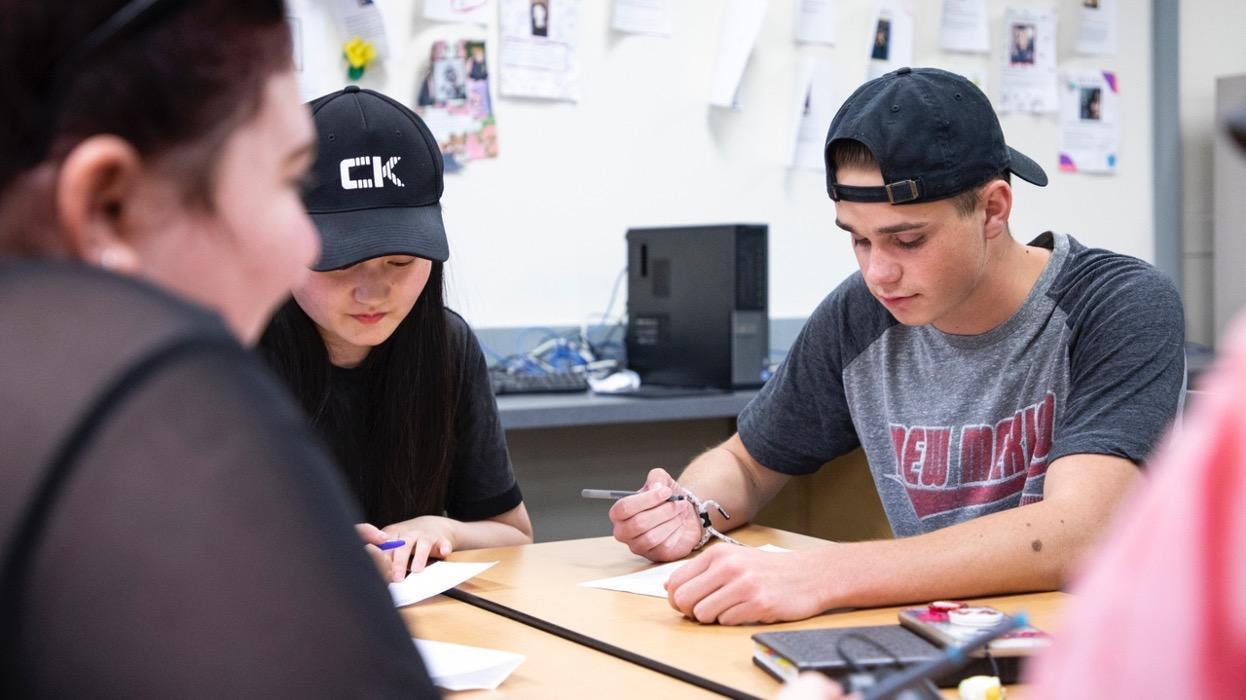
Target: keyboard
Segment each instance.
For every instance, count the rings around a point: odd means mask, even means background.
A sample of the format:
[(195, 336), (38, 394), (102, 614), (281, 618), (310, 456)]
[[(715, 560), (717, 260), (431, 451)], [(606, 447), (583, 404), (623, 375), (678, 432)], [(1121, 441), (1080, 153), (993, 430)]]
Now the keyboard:
[(580, 373), (515, 374), (502, 371), (491, 370), (489, 374), (494, 395), (533, 393), (561, 393), (586, 392), (589, 387), (586, 377)]

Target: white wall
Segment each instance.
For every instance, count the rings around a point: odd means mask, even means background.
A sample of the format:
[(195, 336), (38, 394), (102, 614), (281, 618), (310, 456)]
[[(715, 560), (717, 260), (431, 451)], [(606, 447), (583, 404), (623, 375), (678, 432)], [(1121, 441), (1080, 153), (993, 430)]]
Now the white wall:
[[(496, 160), (470, 162), (463, 174), (448, 176), (443, 201), (451, 248), (451, 302), (476, 326), (575, 324), (602, 310), (625, 259), (624, 231), (635, 226), (745, 221), (770, 224), (771, 316), (804, 317), (839, 280), (856, 269), (845, 234), (833, 226), (833, 203), (826, 197), (822, 172), (786, 169), (796, 68), (802, 53), (830, 55), (844, 97), (863, 80), (874, 7), (868, 0), (840, 0), (838, 42), (834, 47), (798, 46), (792, 38), (797, 0), (770, 0), (763, 29), (745, 76), (742, 111), (730, 112), (708, 107), (709, 83), (724, 3), (720, 0), (672, 0), (674, 32), (669, 39), (612, 33), (608, 0), (581, 1), (580, 100), (576, 104), (499, 98), (493, 85), (501, 155)], [(1084, 242), (1151, 259), (1153, 250), (1150, 79), (1150, 0), (1121, 0), (1118, 56), (1104, 59), (1074, 56), (1079, 0), (1060, 0), (1059, 55), (1066, 65), (1117, 70), (1125, 124), (1117, 176), (1069, 175), (1057, 171), (1058, 128), (1055, 115), (1005, 117), (1006, 140), (1044, 165), (1053, 182), (1045, 190), (1018, 183), (1012, 230), (1022, 239), (1052, 228), (1071, 233)], [(497, 29), (429, 23), (421, 18), (422, 0), (380, 0), (397, 54), (381, 73), (362, 81), (411, 104), (433, 39), (487, 36), (491, 75), (497, 76)], [(1004, 7), (1051, 7), (1053, 3), (989, 0), (993, 55), (949, 54), (938, 49), (939, 1), (915, 0), (916, 64), (987, 71), (989, 96), (999, 83)], [(315, 30), (324, 0), (297, 0), (293, 5), (310, 7), (304, 31)], [(336, 69), (328, 69), (328, 90), (337, 87)]]
[(1214, 249), (1212, 231), (1213, 204), (1212, 200), (1213, 180), (1212, 151), (1215, 108), (1216, 77), (1246, 73), (1246, 49), (1242, 45), (1242, 33), (1246, 26), (1246, 4), (1238, 0), (1198, 0), (1180, 4), (1180, 115), (1182, 135), (1183, 193), (1182, 235), (1183, 239), (1183, 295), (1186, 306), (1188, 339), (1210, 345), (1221, 329), (1215, 327), (1212, 304)]

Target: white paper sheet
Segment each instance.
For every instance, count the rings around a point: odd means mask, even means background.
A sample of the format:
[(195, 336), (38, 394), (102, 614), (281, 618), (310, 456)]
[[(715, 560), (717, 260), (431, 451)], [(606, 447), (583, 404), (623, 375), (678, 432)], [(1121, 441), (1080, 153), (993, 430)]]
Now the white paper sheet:
[(1077, 48), (1078, 53), (1093, 55), (1115, 55), (1117, 51), (1117, 0), (1082, 0)]
[(409, 574), (402, 582), (389, 584), (389, 591), (396, 607), (410, 605), (439, 594), (478, 575), (498, 562), (458, 562), (438, 561), (428, 566), (421, 572)]
[(671, 34), (672, 28), (670, 13), (669, 0), (614, 0), (612, 20), (613, 29), (621, 32), (647, 34), (667, 36)]
[(663, 598), (667, 596), (664, 585), (669, 576), (677, 569), (688, 562), (682, 560), (648, 568), (631, 574), (584, 582), (578, 585), (586, 587), (618, 591)]
[(507, 96), (575, 101), (578, 96), (578, 64), (576, 56), (578, 41), (580, 0), (500, 0), (500, 93)]
[(836, 29), (836, 9), (835, 0), (794, 0), (797, 4), (795, 35), (797, 41), (815, 43), (834, 44)]
[(837, 108), (833, 93), (831, 60), (826, 57), (805, 56), (800, 66), (793, 107), (794, 119), (794, 141), (788, 164), (792, 167), (823, 171), (825, 167), (823, 156), (826, 133)]
[(1119, 99), (1116, 75), (1109, 71), (1070, 71), (1065, 73), (1061, 91), (1061, 145), (1059, 157), (1060, 170), (1066, 172), (1104, 173), (1116, 173), (1121, 134)]
[(346, 38), (357, 36), (375, 45), (377, 59), (383, 59), (389, 56), (388, 42), (386, 36), (384, 20), (380, 11), (372, 0), (331, 0), (330, 7)]
[(913, 65), (914, 59), (914, 22), (910, 9), (903, 3), (892, 0), (886, 0), (877, 6), (874, 22), (870, 25), (872, 30), (872, 38), (869, 59), (867, 63), (867, 79), (873, 79), (898, 68)]
[[(630, 574), (584, 582), (579, 586), (631, 593), (662, 598), (668, 597), (663, 585), (673, 572), (689, 562), (689, 560), (681, 560), (652, 567)], [(789, 552), (789, 550), (768, 544), (758, 548), (763, 551), (774, 552)], [(715, 545), (719, 546), (735, 546), (733, 545)]]
[(305, 102), (340, 88), (345, 80), (345, 70), (341, 66), (342, 47), (332, 21), (315, 0), (288, 0), (286, 4), (287, 20), (291, 28), (295, 67), (301, 101)]
[(987, 53), (990, 49), (986, 0), (943, 0), (940, 33), (940, 45), (944, 50)]
[(996, 106), (1001, 113), (1016, 112), (1029, 112), (1038, 113), (1058, 111), (1059, 105), (1057, 86), (1056, 45), (1057, 17), (1053, 11), (1008, 8), (1005, 13), (1003, 27), (1004, 39), (1003, 66), (1001, 72), (1000, 98)]
[(302, 73), (304, 69), (302, 26), (303, 19), (291, 13), (287, 15), (287, 23), (290, 29), (293, 58), (294, 67), (296, 75)]
[(488, 24), (493, 5), (493, 0), (424, 0), (424, 9), (423, 14), (425, 18), (433, 21), (473, 23), (483, 25)]
[(412, 638), (414, 643), (434, 684), (441, 688), (452, 691), (458, 691), (479, 689), (494, 690), (526, 659), (524, 655), (516, 653), (444, 642)]
[(750, 55), (761, 27), (766, 8), (766, 0), (727, 0), (720, 32), (710, 94), (710, 104), (717, 107), (738, 108), (737, 93)]

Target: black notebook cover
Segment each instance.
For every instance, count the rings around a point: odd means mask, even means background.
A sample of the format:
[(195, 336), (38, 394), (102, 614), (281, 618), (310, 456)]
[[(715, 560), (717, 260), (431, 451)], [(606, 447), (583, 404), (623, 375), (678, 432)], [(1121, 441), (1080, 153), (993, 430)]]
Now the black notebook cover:
[[(857, 670), (888, 672), (920, 663), (943, 654), (940, 648), (900, 625), (886, 625), (759, 633), (751, 636), (755, 643), (754, 663), (781, 681), (789, 680), (801, 671), (815, 670), (837, 679)], [(942, 687), (954, 687), (961, 679), (973, 675), (995, 675), (986, 659), (977, 659), (970, 666), (935, 680)], [(999, 667), (1002, 681), (1006, 683), (1015, 681), (1016, 664), (1003, 664)]]
[(752, 636), (755, 642), (771, 650), (794, 666), (798, 671), (818, 670), (836, 677), (852, 671), (854, 663), (859, 668), (869, 670), (887, 666), (894, 668), (911, 665), (939, 656), (940, 650), (927, 640), (898, 625), (837, 628), (759, 633)]

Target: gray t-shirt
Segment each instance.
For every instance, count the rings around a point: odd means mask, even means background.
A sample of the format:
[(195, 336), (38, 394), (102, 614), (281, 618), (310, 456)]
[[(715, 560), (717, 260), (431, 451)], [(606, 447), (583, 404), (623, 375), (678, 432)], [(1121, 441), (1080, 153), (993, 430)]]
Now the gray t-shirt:
[(950, 336), (931, 326), (901, 326), (870, 293), (858, 272), (847, 279), (819, 305), (794, 343), (784, 363), (739, 417), (739, 435), (752, 456), (769, 469), (792, 475), (813, 473), (828, 461), (862, 445), (892, 528), (897, 537), (920, 534), (986, 514), (1042, 500), (1046, 467), (1062, 456), (1085, 453), (1113, 455), (1142, 463), (1177, 412), (1184, 379), (1184, 319), (1179, 295), (1170, 281), (1150, 265), (1134, 258), (1084, 246), (1067, 235), (1046, 233), (1030, 244), (1053, 250), (1049, 261), (1021, 308), (1005, 322), (980, 336)]

